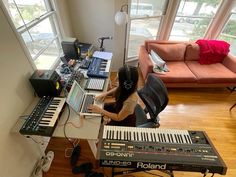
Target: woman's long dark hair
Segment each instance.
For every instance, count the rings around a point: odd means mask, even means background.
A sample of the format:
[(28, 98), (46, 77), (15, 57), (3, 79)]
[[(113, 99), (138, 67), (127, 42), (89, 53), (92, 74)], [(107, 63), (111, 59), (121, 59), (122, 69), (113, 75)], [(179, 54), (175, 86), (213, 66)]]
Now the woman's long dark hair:
[(116, 110), (118, 113), (121, 109), (123, 105), (123, 103), (130, 95), (136, 91), (138, 80), (139, 74), (138, 76), (138, 71), (136, 67), (132, 67), (132, 66), (125, 65), (119, 69), (118, 74), (119, 85), (117, 89), (115, 94), (116, 106)]

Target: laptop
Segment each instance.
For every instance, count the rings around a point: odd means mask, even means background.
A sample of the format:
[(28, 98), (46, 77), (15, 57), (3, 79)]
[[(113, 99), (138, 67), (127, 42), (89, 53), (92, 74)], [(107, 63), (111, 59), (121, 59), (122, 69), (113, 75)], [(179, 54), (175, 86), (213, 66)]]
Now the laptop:
[(84, 91), (84, 89), (80, 86), (76, 80), (74, 80), (74, 81), (67, 97), (66, 101), (69, 106), (78, 114), (84, 116), (101, 116), (101, 114), (89, 112), (87, 110), (87, 106), (91, 104), (95, 104), (99, 106), (99, 107), (103, 107), (101, 106), (103, 105), (95, 100), (94, 99), (96, 95), (97, 94), (92, 93), (88, 93)]

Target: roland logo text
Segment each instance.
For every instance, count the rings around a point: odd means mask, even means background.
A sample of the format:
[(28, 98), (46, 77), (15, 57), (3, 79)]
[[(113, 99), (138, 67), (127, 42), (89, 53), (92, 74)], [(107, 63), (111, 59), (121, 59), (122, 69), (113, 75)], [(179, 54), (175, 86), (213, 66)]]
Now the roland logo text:
[(138, 162), (137, 164), (137, 168), (148, 169), (154, 169), (165, 170), (166, 168), (166, 164), (156, 164), (148, 163)]

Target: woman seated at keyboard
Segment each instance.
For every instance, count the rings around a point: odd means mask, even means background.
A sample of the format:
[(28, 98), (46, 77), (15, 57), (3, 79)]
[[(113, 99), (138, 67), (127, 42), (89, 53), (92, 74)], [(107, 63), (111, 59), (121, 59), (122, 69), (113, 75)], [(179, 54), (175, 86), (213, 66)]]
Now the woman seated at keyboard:
[(104, 109), (101, 108), (95, 105), (91, 105), (88, 107), (89, 111), (97, 113), (100, 113), (103, 117), (103, 121), (109, 125), (124, 126), (135, 126), (135, 122), (136, 120), (134, 112), (135, 107), (137, 103), (138, 97), (136, 92), (138, 80), (138, 71), (136, 67), (133, 67), (126, 65), (119, 69), (118, 76), (118, 80), (119, 82), (118, 87), (116, 87), (110, 90), (99, 95), (94, 98), (100, 101), (104, 101), (107, 96), (112, 96), (115, 100), (115, 102), (109, 103), (105, 103), (104, 105)]

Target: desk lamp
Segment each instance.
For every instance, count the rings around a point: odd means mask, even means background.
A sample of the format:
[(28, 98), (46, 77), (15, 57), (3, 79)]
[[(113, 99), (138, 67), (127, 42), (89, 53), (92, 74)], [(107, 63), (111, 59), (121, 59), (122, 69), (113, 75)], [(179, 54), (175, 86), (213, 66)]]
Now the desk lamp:
[(122, 4), (120, 11), (118, 11), (115, 15), (115, 20), (116, 24), (120, 26), (125, 25), (125, 35), (124, 48), (124, 52), (123, 65), (125, 64), (126, 56), (126, 45), (127, 35), (127, 31), (128, 15), (128, 4), (124, 4), (123, 6)]

